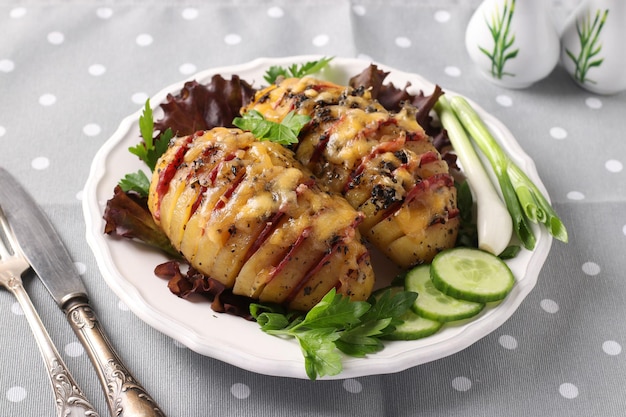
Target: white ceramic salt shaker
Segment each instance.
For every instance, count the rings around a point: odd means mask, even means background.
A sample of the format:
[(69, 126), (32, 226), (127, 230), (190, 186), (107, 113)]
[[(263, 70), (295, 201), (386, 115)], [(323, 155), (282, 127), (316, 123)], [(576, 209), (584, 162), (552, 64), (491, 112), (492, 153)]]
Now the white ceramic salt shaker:
[(563, 66), (578, 85), (592, 92), (605, 95), (617, 93), (626, 90), (626, 0), (584, 0), (567, 19), (561, 34), (561, 61)]
[(553, 23), (548, 10), (549, 3), (544, 0), (484, 0), (471, 17), (466, 30), (466, 47), (470, 57), (482, 74), (489, 80), (498, 85), (508, 88), (525, 88), (549, 75), (558, 62), (560, 53), (559, 34)]

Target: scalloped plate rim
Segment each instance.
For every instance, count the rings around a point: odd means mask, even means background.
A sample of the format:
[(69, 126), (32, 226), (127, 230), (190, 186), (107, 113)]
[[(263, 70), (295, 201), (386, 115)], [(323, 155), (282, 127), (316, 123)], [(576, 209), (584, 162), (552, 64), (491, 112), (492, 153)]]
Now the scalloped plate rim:
[[(141, 163), (133, 160), (126, 148), (136, 143), (139, 137), (137, 124), (142, 108), (122, 120), (118, 128), (95, 155), (83, 193), (83, 211), (85, 219), (87, 241), (95, 256), (100, 271), (108, 286), (135, 315), (147, 324), (198, 353), (259, 374), (306, 379), (304, 363), (298, 344), (292, 340), (284, 340), (264, 334), (256, 324), (242, 319), (213, 312), (207, 302), (192, 302), (179, 299), (167, 291), (166, 283), (151, 275), (152, 268), (165, 257), (141, 246), (112, 239), (104, 235), (102, 218), (105, 202), (112, 194), (114, 183), (126, 173), (141, 168)], [(534, 287), (551, 246), (552, 238), (547, 232), (534, 226), (538, 244), (532, 252), (524, 250), (510, 265), (518, 280), (511, 294), (496, 307), (488, 308), (475, 319), (451, 326), (428, 338), (407, 342), (387, 342), (385, 350), (365, 358), (345, 358), (343, 373), (322, 379), (340, 379), (399, 372), (415, 366), (443, 358), (463, 350), (495, 330), (511, 316)], [(261, 73), (271, 65), (285, 65), (319, 59), (318, 54), (277, 58), (258, 58), (247, 63), (204, 70), (184, 80), (165, 87), (150, 99), (157, 118), (160, 103), (165, 100), (168, 93), (177, 93), (188, 80), (207, 82), (212, 75), (239, 74), (242, 79), (262, 85)], [(356, 73), (372, 63), (390, 73), (386, 81), (402, 86), (410, 79), (413, 89), (419, 88), (427, 93), (435, 86), (420, 76), (392, 68), (380, 63), (352, 58), (333, 58), (331, 69), (321, 75), (338, 83), (337, 78)], [(532, 160), (522, 149), (508, 129), (498, 120), (468, 98), (505, 149), (540, 188), (545, 191)], [(145, 282), (138, 284), (135, 270), (128, 270), (130, 263), (122, 255), (139, 256), (141, 266), (131, 262), (143, 274), (146, 268), (150, 268)], [(206, 314), (190, 324), (188, 319), (198, 313)], [(238, 332), (235, 337), (219, 333), (234, 329)], [(117, 153), (114, 170), (110, 166), (113, 155)], [(446, 94), (457, 94), (446, 89)], [(246, 76), (253, 74), (254, 81)]]

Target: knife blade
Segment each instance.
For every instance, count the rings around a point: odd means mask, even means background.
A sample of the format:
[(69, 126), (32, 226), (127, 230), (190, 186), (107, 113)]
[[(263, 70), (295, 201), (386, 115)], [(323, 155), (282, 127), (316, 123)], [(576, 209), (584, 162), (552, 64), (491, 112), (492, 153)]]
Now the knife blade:
[(72, 328), (85, 349), (97, 373), (112, 416), (121, 417), (150, 417), (165, 416), (157, 404), (128, 370), (108, 339), (89, 301), (87, 291), (66, 247), (49, 219), (33, 198), (12, 175), (0, 166), (0, 204), (3, 208), (26, 258), (67, 318)]
[(0, 167), (0, 201), (11, 224), (27, 259), (50, 293), (59, 306), (63, 308), (67, 301), (77, 297), (87, 298), (87, 291), (64, 245), (48, 219), (31, 197), (6, 170)]

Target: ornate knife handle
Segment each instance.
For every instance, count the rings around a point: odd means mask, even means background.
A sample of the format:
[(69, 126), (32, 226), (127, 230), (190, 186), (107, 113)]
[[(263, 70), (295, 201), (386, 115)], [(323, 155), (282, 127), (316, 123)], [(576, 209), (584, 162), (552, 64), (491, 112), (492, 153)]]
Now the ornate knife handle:
[(96, 370), (106, 396), (111, 415), (115, 417), (166, 417), (157, 404), (146, 391), (135, 379), (124, 365), (107, 338), (94, 311), (86, 300), (80, 299), (72, 299), (64, 308), (67, 317), (74, 331), (85, 348)]

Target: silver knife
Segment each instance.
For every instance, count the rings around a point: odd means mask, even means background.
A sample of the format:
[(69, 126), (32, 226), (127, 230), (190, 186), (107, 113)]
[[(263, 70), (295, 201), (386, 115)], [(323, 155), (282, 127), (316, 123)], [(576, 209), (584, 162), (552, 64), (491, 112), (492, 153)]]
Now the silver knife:
[(111, 415), (117, 417), (164, 417), (164, 414), (152, 398), (127, 369), (109, 341), (94, 311), (90, 305), (87, 291), (64, 244), (43, 211), (12, 175), (0, 166), (0, 202), (10, 223), (27, 260), (65, 314), (73, 330), (84, 347), (97, 373), (106, 397)]

